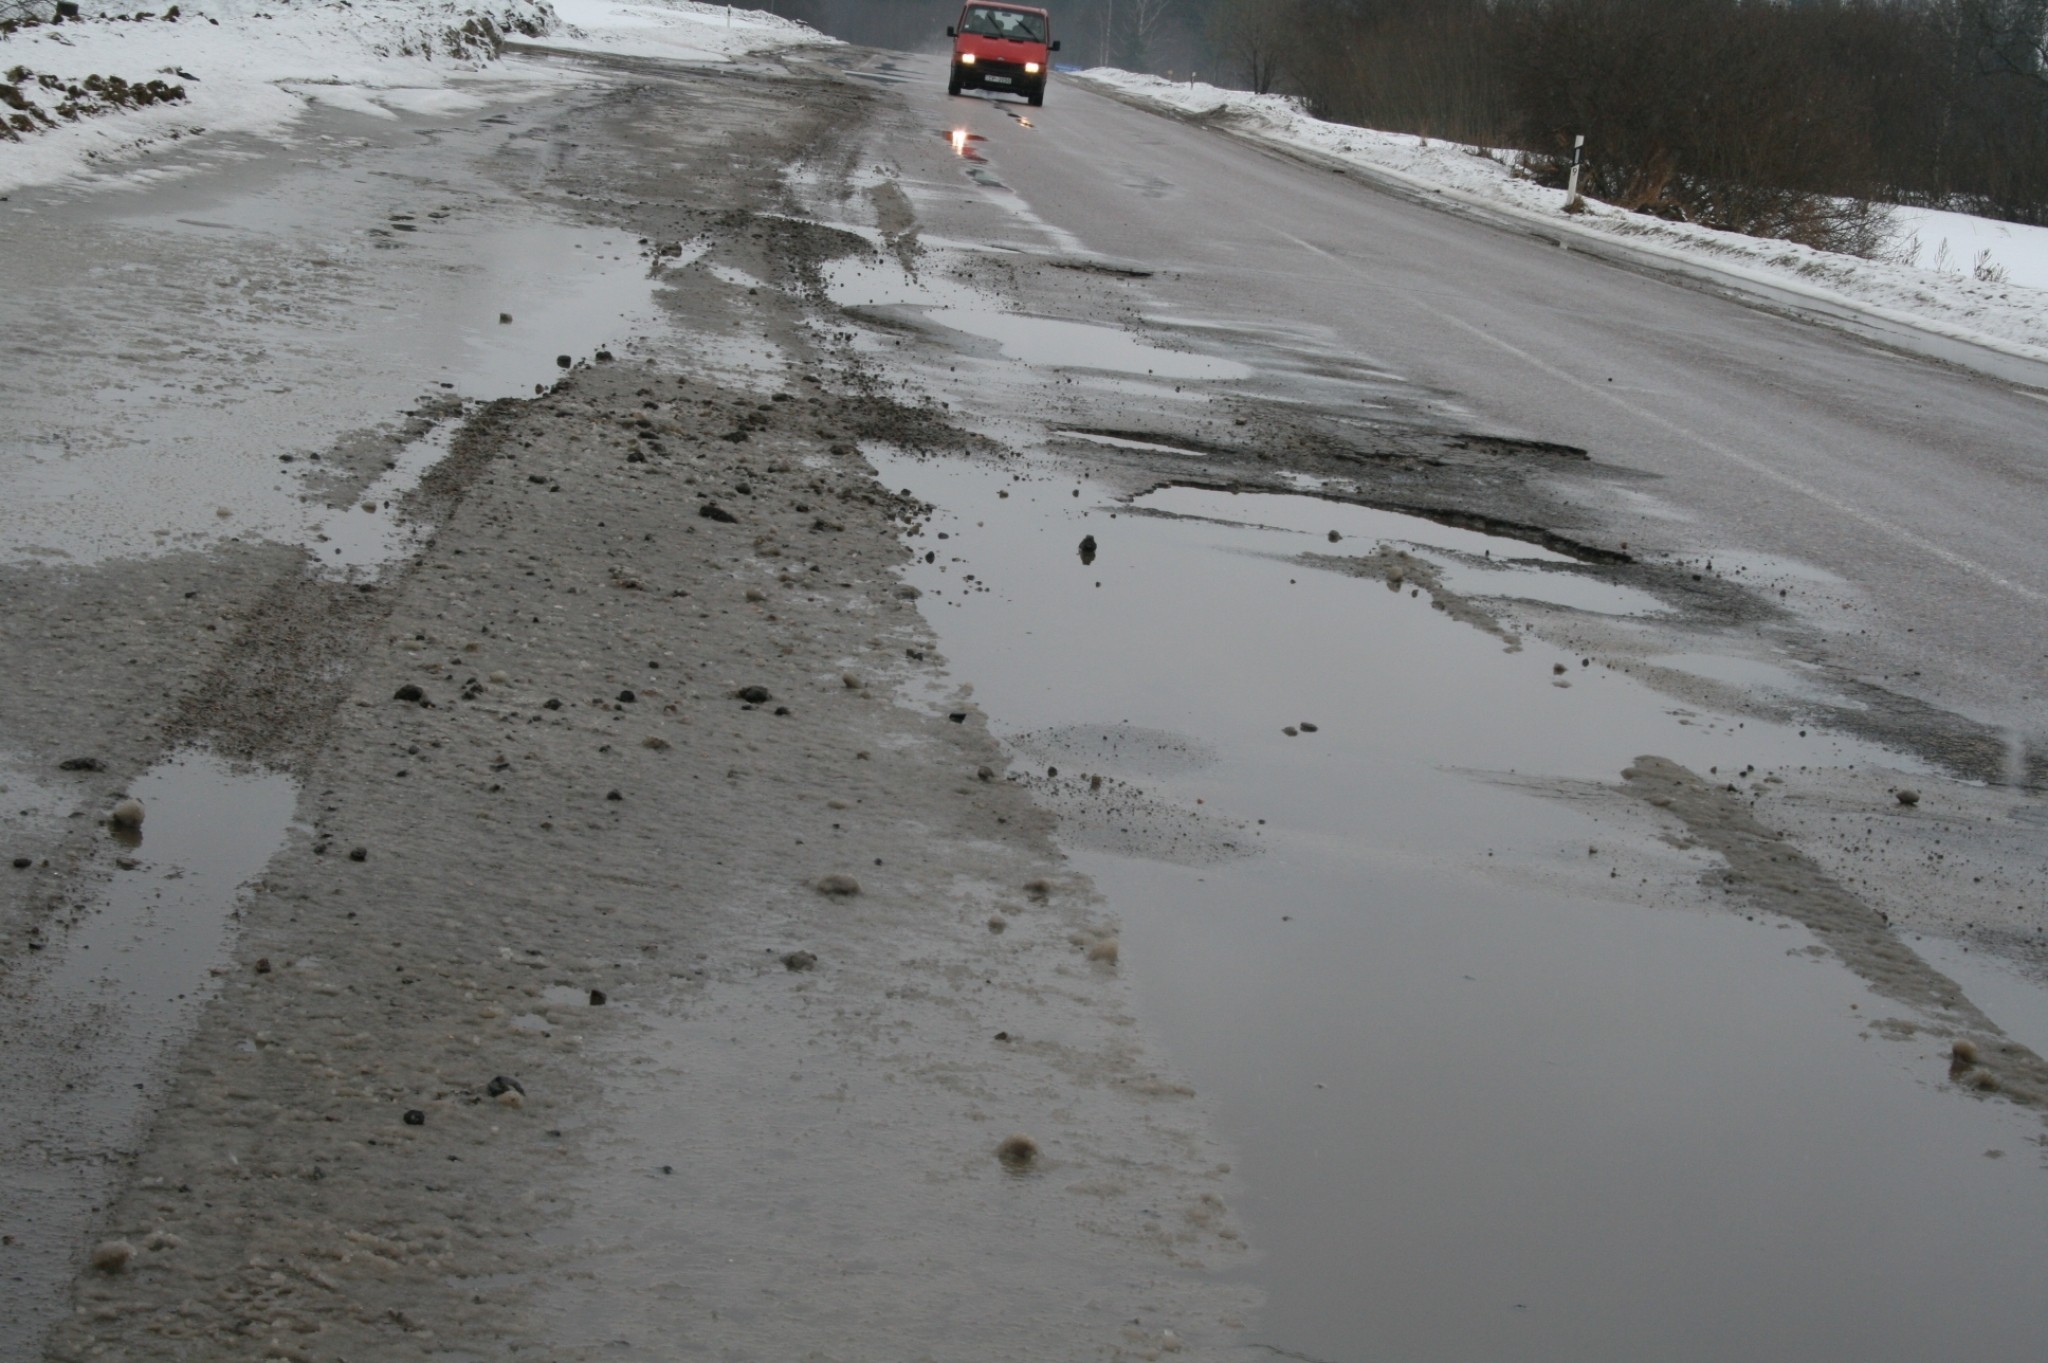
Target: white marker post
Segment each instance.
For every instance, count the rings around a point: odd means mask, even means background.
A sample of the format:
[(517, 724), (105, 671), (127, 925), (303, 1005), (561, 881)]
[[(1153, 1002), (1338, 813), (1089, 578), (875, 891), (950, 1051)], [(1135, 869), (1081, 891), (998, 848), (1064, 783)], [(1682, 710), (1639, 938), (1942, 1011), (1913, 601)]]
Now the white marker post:
[(1585, 135), (1575, 135), (1569, 171), (1566, 209), (1570, 210), (1579, 200), (1578, 188), (1583, 159), (1583, 148), (1586, 140)]

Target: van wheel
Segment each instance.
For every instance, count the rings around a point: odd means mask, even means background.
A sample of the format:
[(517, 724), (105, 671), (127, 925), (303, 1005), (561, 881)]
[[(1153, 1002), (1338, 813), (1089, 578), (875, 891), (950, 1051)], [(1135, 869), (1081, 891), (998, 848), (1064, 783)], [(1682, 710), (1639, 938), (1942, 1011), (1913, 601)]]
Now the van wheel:
[(1027, 95), (1028, 102), (1031, 106), (1038, 107), (1044, 105), (1045, 88), (1042, 84), (1031, 89)]
[(956, 66), (951, 72), (947, 88), (949, 96), (957, 96), (961, 94), (961, 76)]

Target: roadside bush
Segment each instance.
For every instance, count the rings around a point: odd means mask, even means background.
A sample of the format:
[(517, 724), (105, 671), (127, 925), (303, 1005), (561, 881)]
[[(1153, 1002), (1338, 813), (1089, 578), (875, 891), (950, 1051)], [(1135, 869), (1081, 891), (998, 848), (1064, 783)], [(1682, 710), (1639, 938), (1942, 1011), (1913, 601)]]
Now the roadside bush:
[(1499, 45), (1505, 34), (1496, 0), (1296, 0), (1285, 6), (1289, 37), (1277, 60), (1293, 92), (1301, 94), (1319, 118), (1487, 145), (1496, 144), (1514, 122), (1500, 71)]
[(1719, 0), (1547, 0), (1522, 6), (1507, 17), (1514, 36), (1505, 72), (1520, 119), (1519, 142), (1553, 154), (1552, 176), (1574, 133), (1587, 133), (1590, 148), (1580, 187), (1591, 196), (1659, 216), (1837, 250), (1871, 250), (1868, 214), (1841, 211), (1836, 200), (1867, 198), (1877, 187), (1872, 144), (1860, 93), (1812, 42), (1825, 10)]

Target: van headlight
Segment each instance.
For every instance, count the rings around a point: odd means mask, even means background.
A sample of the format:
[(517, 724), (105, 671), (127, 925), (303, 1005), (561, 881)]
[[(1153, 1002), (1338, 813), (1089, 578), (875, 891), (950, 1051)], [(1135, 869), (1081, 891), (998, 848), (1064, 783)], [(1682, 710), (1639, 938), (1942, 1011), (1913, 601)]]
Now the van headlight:
[(1040, 64), (1033, 62), (1027, 62), (1024, 67), (1026, 74), (1037, 74), (1040, 70)]
[(969, 53), (961, 54), (960, 61), (962, 65), (972, 65), (976, 63), (976, 58), (975, 54)]

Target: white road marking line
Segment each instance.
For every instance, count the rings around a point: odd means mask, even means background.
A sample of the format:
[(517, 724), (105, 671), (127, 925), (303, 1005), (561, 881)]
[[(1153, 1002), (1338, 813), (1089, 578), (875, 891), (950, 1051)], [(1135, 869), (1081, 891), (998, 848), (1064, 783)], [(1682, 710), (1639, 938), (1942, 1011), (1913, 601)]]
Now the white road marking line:
[[(2005, 577), (1992, 569), (1870, 511), (1860, 508), (1763, 462), (1702, 435), (1659, 414), (1631, 403), (1605, 385), (1595, 385), (1568, 373), (1513, 344), (1434, 307), (1431, 314), (1512, 355), (1541, 372), (1698, 446), (1705, 450), (1817, 502), (1876, 531), (2013, 594), (2036, 603), (2048, 603), (2048, 594)], [(1342, 264), (1356, 273), (1365, 273), (1353, 262), (1283, 231), (1276, 234), (1315, 254)], [(2047, 402), (2048, 395), (2028, 394)]]

